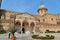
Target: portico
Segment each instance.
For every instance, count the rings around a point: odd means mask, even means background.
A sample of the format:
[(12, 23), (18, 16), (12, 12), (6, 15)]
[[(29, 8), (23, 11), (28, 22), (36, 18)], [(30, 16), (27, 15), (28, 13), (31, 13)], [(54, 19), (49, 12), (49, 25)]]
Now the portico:
[(22, 33), (26, 33), (28, 31), (31, 33), (33, 33), (35, 29), (35, 24), (36, 26), (35, 22), (32, 22), (28, 20), (18, 20), (20, 19), (16, 20), (15, 25), (15, 30), (21, 32)]

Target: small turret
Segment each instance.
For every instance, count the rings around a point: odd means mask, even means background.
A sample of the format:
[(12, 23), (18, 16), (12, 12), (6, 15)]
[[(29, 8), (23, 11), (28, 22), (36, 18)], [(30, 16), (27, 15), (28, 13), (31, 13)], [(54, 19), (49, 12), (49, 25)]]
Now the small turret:
[(43, 4), (42, 2), (40, 5), (40, 8), (38, 10), (38, 16), (42, 16), (47, 13), (47, 9)]

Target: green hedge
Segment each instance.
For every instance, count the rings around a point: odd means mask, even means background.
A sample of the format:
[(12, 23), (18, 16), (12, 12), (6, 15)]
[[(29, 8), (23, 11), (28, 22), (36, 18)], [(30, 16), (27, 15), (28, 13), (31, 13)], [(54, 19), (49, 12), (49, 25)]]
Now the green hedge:
[(58, 32), (54, 31), (46, 30), (45, 34), (46, 33), (60, 33), (60, 31), (56, 31)]
[(0, 25), (0, 34), (3, 34), (7, 32), (3, 29), (3, 25)]
[(46, 33), (57, 33), (54, 31), (46, 30), (45, 34)]
[(0, 30), (0, 34), (3, 34), (7, 32), (3, 30)]
[(44, 32), (47, 33), (57, 33), (54, 31), (50, 31), (48, 32)]
[(0, 32), (0, 34), (3, 34), (7, 32), (5, 32)]
[(44, 38), (44, 36), (32, 35), (32, 38), (37, 39), (54, 39), (54, 36), (52, 35), (46, 35)]
[(60, 33), (60, 31), (57, 31), (57, 33)]

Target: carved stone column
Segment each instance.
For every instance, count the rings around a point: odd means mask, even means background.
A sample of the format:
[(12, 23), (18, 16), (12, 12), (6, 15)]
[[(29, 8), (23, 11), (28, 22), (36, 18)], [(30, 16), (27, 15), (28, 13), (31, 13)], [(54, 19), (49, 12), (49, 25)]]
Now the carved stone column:
[(36, 31), (35, 33), (36, 26), (36, 22), (33, 23), (35, 23), (34, 30), (33, 31), (35, 35)]
[(21, 23), (21, 35), (22, 33), (22, 21)]
[(30, 21), (29, 23), (29, 33), (30, 31)]

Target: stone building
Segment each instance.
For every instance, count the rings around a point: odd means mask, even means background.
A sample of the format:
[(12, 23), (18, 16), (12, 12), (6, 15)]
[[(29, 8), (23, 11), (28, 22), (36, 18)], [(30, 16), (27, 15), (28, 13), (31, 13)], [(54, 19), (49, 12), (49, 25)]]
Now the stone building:
[(38, 15), (34, 15), (27, 13), (23, 13), (19, 12), (9, 11), (4, 9), (0, 9), (0, 15), (1, 23), (3, 26), (4, 30), (8, 31), (14, 29), (17, 31), (21, 32), (25, 31), (23, 32), (30, 31), (28, 32), (33, 32), (37, 33), (44, 32), (49, 29), (50, 30), (56, 31), (60, 30), (60, 17), (59, 19), (60, 15), (60, 14), (51, 14), (49, 13), (47, 8), (42, 4), (41, 4), (39, 9), (38, 10)]

